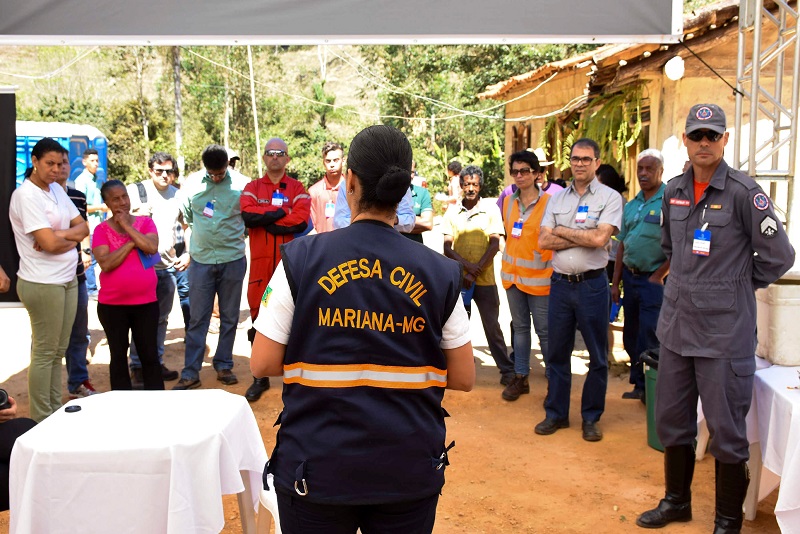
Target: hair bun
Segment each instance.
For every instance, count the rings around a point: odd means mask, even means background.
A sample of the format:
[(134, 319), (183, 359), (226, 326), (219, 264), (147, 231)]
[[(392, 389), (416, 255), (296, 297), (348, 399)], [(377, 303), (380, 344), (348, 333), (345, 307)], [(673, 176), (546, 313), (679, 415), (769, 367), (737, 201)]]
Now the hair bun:
[(393, 204), (399, 203), (411, 185), (411, 174), (409, 170), (395, 165), (390, 166), (379, 180), (376, 187), (376, 197), (382, 202)]

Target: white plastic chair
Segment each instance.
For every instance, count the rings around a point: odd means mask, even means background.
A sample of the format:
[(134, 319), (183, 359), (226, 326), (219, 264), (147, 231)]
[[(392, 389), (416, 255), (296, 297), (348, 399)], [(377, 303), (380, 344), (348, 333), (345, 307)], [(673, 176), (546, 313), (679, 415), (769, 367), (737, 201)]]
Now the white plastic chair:
[(259, 502), (257, 518), (257, 534), (269, 534), (271, 525), (274, 521), (275, 529), (275, 534), (282, 534), (280, 523), (277, 498), (273, 481), (273, 475), (268, 475), (269, 491), (262, 488), (259, 494)]

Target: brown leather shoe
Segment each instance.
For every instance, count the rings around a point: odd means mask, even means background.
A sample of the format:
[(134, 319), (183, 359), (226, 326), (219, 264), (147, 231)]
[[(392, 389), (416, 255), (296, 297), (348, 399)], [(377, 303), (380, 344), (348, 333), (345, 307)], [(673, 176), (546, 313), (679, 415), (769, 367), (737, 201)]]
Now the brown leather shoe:
[(217, 370), (217, 380), (221, 382), (226, 385), (233, 385), (238, 383), (237, 377), (233, 374), (231, 370), (227, 369)]
[(530, 394), (529, 377), (526, 375), (516, 375), (502, 393), (502, 399), (509, 401), (515, 401), (523, 394)]

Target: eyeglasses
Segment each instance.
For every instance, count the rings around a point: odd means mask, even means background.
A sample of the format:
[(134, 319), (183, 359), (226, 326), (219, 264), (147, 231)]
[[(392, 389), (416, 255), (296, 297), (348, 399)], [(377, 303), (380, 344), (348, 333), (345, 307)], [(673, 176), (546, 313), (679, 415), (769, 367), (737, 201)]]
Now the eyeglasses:
[(531, 175), (534, 172), (532, 168), (524, 168), (520, 169), (513, 169), (509, 172), (511, 176), (518, 176), (516, 175), (525, 176)]
[(161, 175), (165, 173), (169, 175), (174, 175), (176, 170), (172, 169), (151, 169), (151, 173), (152, 172), (156, 175)]
[(208, 172), (208, 176), (210, 176), (212, 178), (223, 178), (226, 176), (227, 172), (227, 170), (224, 170), (224, 171), (217, 173)]
[(581, 165), (586, 166), (590, 164), (598, 158), (588, 157), (589, 156), (583, 157), (572, 156), (570, 159), (571, 164), (576, 165)]
[(283, 157), (287, 155), (287, 152), (282, 150), (269, 150), (265, 151), (266, 156), (275, 157), (273, 156)]
[(685, 134), (687, 138), (694, 142), (698, 142), (702, 141), (704, 137), (711, 142), (716, 142), (720, 140), (723, 136), (723, 134), (709, 130), (697, 130), (690, 133)]

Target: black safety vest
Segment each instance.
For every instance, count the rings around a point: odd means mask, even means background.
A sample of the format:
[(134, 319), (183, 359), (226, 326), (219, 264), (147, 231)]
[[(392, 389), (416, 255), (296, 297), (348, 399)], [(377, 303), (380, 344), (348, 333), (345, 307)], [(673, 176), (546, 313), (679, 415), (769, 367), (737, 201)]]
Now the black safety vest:
[(404, 237), (388, 225), (365, 220), (340, 230), (299, 239), (282, 246), (282, 258), (296, 308), (284, 362), (283, 412), (279, 418), (281, 426), (267, 471), (274, 474), (276, 488), (321, 504), (369, 504), (407, 501), (433, 495), (442, 489), (446, 462), (444, 410), (441, 406), (446, 380), (446, 360), (440, 345), (443, 327), (460, 297), (461, 271), (456, 263)]

